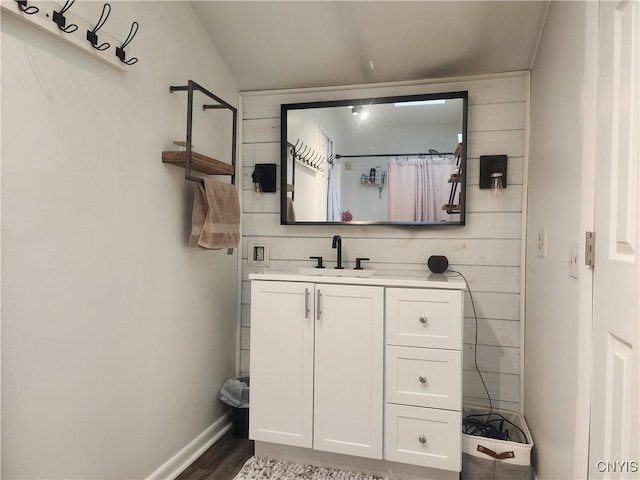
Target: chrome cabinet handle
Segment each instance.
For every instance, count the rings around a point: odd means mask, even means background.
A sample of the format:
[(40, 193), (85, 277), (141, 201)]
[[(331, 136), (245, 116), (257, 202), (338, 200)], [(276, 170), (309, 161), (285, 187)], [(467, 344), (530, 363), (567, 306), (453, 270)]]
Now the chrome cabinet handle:
[(423, 435), (421, 435), (418, 437), (418, 441), (422, 444), (426, 444), (427, 441), (425, 436)]
[(419, 317), (419, 321), (423, 324), (427, 324), (428, 322), (428, 318), (426, 316), (422, 315)]
[(321, 299), (322, 295), (320, 290), (318, 288), (317, 292), (316, 305), (316, 319), (319, 321), (322, 313), (321, 308)]
[(309, 317), (310, 310), (309, 307), (309, 291), (306, 287), (305, 290), (304, 305), (305, 313), (305, 317), (303, 318), (308, 319)]
[(419, 375), (419, 379), (420, 383), (425, 384), (427, 383), (427, 379), (426, 376), (421, 375), (420, 377)]

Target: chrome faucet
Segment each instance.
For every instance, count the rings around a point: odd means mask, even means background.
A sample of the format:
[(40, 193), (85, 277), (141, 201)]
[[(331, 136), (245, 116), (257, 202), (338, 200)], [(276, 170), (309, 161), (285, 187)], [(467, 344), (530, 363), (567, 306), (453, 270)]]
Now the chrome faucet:
[(343, 269), (342, 262), (342, 241), (340, 236), (336, 234), (333, 238), (332, 243), (332, 247), (333, 249), (337, 249), (337, 264), (335, 268), (336, 269)]

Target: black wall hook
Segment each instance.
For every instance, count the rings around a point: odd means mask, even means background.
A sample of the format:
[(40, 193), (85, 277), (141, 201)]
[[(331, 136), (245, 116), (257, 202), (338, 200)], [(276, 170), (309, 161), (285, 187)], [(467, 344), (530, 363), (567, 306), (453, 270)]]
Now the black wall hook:
[(15, 0), (17, 3), (20, 10), (21, 11), (26, 14), (30, 15), (35, 14), (39, 12), (39, 8), (35, 6), (28, 6), (27, 4), (27, 0)]
[(109, 3), (105, 3), (99, 20), (93, 30), (87, 30), (87, 34), (86, 38), (91, 44), (94, 48), (100, 51), (104, 51), (110, 47), (109, 43), (105, 42), (98, 46), (98, 38), (97, 34), (98, 30), (102, 28), (106, 22), (110, 14), (111, 10), (111, 6)]
[(138, 62), (138, 58), (132, 58), (126, 61), (126, 55), (125, 48), (133, 39), (137, 33), (139, 26), (138, 22), (134, 21), (132, 25), (128, 36), (124, 43), (120, 47), (116, 47), (116, 55), (120, 60), (123, 63), (127, 65), (132, 65)]
[(71, 24), (66, 27), (66, 19), (64, 15), (65, 12), (68, 11), (75, 1), (76, 0), (67, 0), (65, 4), (61, 10), (53, 12), (53, 22), (57, 24), (59, 29), (66, 33), (70, 33), (75, 32), (79, 27), (75, 24)]

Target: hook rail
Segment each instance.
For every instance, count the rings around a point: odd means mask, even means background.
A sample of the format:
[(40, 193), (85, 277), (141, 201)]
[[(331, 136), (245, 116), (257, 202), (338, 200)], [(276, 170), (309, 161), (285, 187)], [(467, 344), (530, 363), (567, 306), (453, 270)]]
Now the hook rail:
[[(121, 72), (127, 72), (129, 68), (128, 64), (123, 63), (115, 56), (110, 46), (119, 45), (123, 42), (102, 28), (106, 22), (106, 7), (103, 7), (102, 22), (95, 23), (95, 18), (90, 21), (76, 14), (73, 7), (73, 1), (68, 1), (61, 7), (58, 2), (45, 0), (34, 2), (28, 0), (0, 1), (0, 8), (3, 14), (10, 15), (46, 33), (60, 41), (72, 46), (111, 67)], [(95, 34), (100, 30), (100, 39), (102, 43), (98, 45), (97, 37), (93, 43), (93, 37), (89, 32)], [(105, 48), (101, 51), (96, 47)], [(107, 48), (105, 44), (110, 44)]]
[(292, 147), (292, 155), (295, 161), (297, 161), (308, 167), (313, 169), (319, 172), (324, 170), (325, 157), (308, 145), (306, 145), (298, 138), (295, 144), (288, 143), (288, 145)]

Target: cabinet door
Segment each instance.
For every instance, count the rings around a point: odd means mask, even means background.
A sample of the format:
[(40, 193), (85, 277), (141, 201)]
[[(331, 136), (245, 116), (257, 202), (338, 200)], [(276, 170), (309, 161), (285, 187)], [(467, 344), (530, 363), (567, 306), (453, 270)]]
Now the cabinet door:
[(380, 459), (382, 458), (383, 392), (383, 287), (324, 285), (316, 284), (316, 311), (315, 346), (316, 354), (314, 445), (314, 449), (324, 451)]
[(310, 283), (287, 282), (253, 281), (251, 288), (251, 350), (250, 371), (251, 375), (250, 406), (250, 439), (310, 448), (312, 447), (313, 408), (313, 385), (314, 285)]

